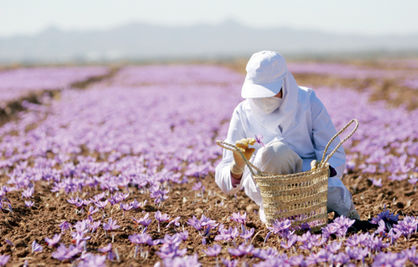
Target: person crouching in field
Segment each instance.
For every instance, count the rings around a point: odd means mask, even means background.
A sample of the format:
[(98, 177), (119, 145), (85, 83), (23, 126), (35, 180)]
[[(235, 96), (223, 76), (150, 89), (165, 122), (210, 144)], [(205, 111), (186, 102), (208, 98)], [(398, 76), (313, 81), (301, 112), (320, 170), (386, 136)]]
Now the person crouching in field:
[[(265, 145), (259, 149), (247, 148), (244, 153), (245, 157), (262, 171), (279, 174), (288, 174), (311, 170), (311, 161), (315, 160), (319, 161), (329, 140), (335, 135), (336, 129), (325, 107), (312, 89), (298, 86), (293, 76), (287, 69), (285, 59), (278, 53), (271, 51), (262, 51), (253, 54), (249, 60), (246, 67), (247, 73), (242, 87), (241, 96), (245, 99), (237, 105), (233, 112), (225, 142), (244, 147), (242, 144), (247, 138), (262, 134)], [(261, 221), (266, 224), (266, 219), (259, 189), (253, 179), (249, 170), (239, 153), (224, 149), (222, 161), (217, 165), (215, 173), (215, 180), (218, 186), (226, 193), (234, 189), (244, 189), (246, 194), (256, 203), (260, 206), (259, 213)], [(352, 219), (360, 219), (359, 215), (355, 209), (352, 200), (352, 196), (341, 180), (345, 166), (345, 153), (342, 145), (330, 160), (330, 176), (328, 180), (328, 197), (327, 206), (328, 212), (334, 211), (337, 216), (343, 215)], [(340, 142), (337, 137), (336, 143)]]

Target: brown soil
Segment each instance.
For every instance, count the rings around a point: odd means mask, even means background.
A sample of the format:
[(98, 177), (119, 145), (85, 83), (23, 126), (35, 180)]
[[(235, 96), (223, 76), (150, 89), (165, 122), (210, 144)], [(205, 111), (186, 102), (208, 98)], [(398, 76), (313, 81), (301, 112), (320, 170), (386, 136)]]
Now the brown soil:
[[(227, 225), (238, 226), (229, 220), (229, 216), (234, 212), (247, 212), (247, 227), (255, 227), (255, 234), (252, 240), (252, 244), (257, 247), (272, 246), (285, 253), (276, 238), (269, 238), (265, 245), (263, 243), (268, 231), (260, 221), (257, 212), (257, 207), (243, 192), (239, 192), (236, 196), (223, 194), (216, 185), (212, 175), (208, 175), (202, 182), (206, 188), (203, 198), (191, 190), (195, 178), (191, 178), (189, 183), (182, 185), (174, 185), (171, 190), (169, 199), (165, 201), (161, 208), (149, 202), (143, 210), (127, 211), (123, 214), (116, 205), (112, 209), (109, 205), (106, 209), (106, 213), (111, 215), (121, 227), (113, 232), (114, 236), (113, 248), (117, 248), (121, 260), (113, 265), (136, 266), (152, 265), (160, 259), (156, 253), (157, 245), (150, 249), (149, 259), (133, 258), (134, 247), (129, 243), (128, 236), (139, 232), (131, 218), (138, 218), (143, 217), (142, 211), (149, 212), (152, 218), (158, 209), (174, 218), (180, 216), (180, 222), (189, 233), (189, 238), (180, 246), (187, 248), (189, 254), (198, 253), (200, 262), (204, 264), (215, 264), (214, 259), (206, 257), (202, 251), (208, 246), (202, 245), (202, 238), (192, 226), (187, 225), (187, 220), (194, 215), (200, 218), (201, 214)], [(0, 247), (0, 254), (12, 255), (10, 262), (17, 265), (21, 265), (27, 260), (30, 265), (43, 266), (63, 264), (51, 257), (52, 249), (47, 247), (44, 238), (51, 237), (56, 233), (60, 233), (59, 224), (64, 221), (72, 223), (87, 218), (85, 213), (77, 212), (77, 208), (66, 201), (70, 197), (64, 194), (56, 195), (50, 192), (50, 185), (43, 182), (37, 182), (35, 193), (35, 206), (31, 208), (26, 208), (21, 201), (18, 193), (11, 194), (10, 199), (14, 207), (14, 212), (3, 212), (0, 217), (0, 233), (2, 240)], [(360, 177), (358, 173), (353, 173), (345, 176), (343, 181), (348, 187), (353, 195), (354, 202), (363, 220), (369, 219), (382, 211), (384, 205), (392, 211), (401, 214), (400, 219), (405, 215), (417, 215), (418, 206), (415, 200), (416, 196), (415, 188), (406, 181), (389, 182), (385, 179), (382, 187), (378, 188), (371, 185), (366, 176)], [(98, 232), (94, 233), (88, 244), (88, 251), (96, 253), (98, 249), (113, 241), (111, 235), (106, 233), (100, 227)], [(160, 232), (157, 232), (157, 224), (154, 220), (147, 231), (154, 239), (163, 238), (165, 234), (173, 235), (176, 231), (173, 226), (167, 229), (163, 224)], [(410, 240), (402, 238), (397, 242), (395, 246), (391, 246), (387, 251), (400, 251), (413, 245), (418, 245), (418, 235), (414, 235)], [(129, 188), (130, 194), (128, 201), (136, 198), (139, 202), (148, 199), (148, 194), (140, 194), (136, 188)], [(217, 243), (223, 246), (221, 257), (229, 258), (227, 250), (229, 244), (213, 240), (214, 234), (208, 238), (208, 244)], [(35, 254), (31, 254), (31, 244), (34, 239), (45, 247), (43, 251)], [(67, 232), (61, 240), (66, 244), (71, 244), (71, 238)], [(82, 198), (92, 196), (99, 191), (91, 191)], [(93, 215), (93, 219), (98, 219), (102, 216), (100, 212)], [(6, 239), (11, 241), (14, 246), (4, 243)], [(301, 250), (296, 253), (307, 253)], [(380, 175), (371, 175), (375, 178)]]

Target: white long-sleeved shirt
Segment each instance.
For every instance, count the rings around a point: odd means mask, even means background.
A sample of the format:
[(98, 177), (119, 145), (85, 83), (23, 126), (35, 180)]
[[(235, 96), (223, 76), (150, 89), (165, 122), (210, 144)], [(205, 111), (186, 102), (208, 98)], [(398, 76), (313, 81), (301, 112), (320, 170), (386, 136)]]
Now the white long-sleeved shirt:
[[(303, 159), (302, 171), (306, 171), (310, 169), (310, 164), (313, 159), (320, 161), (325, 148), (328, 142), (335, 134), (336, 130), (325, 107), (312, 89), (304, 87), (299, 87), (294, 102), (296, 102), (294, 114), (289, 119), (279, 120), (275, 120), (274, 116), (281, 116), (280, 111), (276, 111), (269, 115), (265, 120), (261, 120), (254, 115), (248, 102), (245, 100), (238, 104), (233, 112), (225, 142), (233, 144), (238, 140), (259, 135), (263, 135), (263, 143), (267, 143), (275, 138), (284, 142)], [(338, 187), (341, 195), (341, 200), (334, 204), (346, 206), (344, 209), (349, 209), (351, 204), (351, 195), (343, 184), (341, 180), (345, 166), (345, 155), (342, 145), (328, 162), (336, 170), (337, 175), (328, 179), (329, 193)], [(215, 172), (215, 181), (224, 193), (229, 193), (233, 188), (230, 173), (230, 166), (233, 161), (233, 152), (225, 149), (224, 148), (222, 161), (217, 165)], [(243, 175), (240, 184), (237, 188), (244, 188), (247, 195), (260, 206), (262, 202), (258, 188), (251, 176), (248, 167), (245, 167)], [(341, 141), (338, 137), (329, 147), (328, 154)], [(250, 160), (252, 163), (259, 147), (256, 147), (256, 151)], [(275, 125), (276, 121), (282, 122)]]

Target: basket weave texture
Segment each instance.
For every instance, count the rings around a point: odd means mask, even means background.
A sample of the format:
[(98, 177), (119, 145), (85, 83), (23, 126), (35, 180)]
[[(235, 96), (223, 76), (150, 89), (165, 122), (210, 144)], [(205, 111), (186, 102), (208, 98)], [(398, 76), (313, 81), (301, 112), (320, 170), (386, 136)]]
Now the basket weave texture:
[[(217, 144), (226, 149), (240, 153), (247, 165), (256, 183), (259, 188), (268, 225), (270, 225), (277, 219), (283, 219), (287, 218), (292, 219), (293, 225), (299, 225), (303, 223), (309, 223), (311, 227), (321, 227), (327, 224), (327, 196), (329, 172), (329, 166), (328, 161), (341, 145), (351, 137), (358, 128), (358, 121), (353, 119), (331, 138), (324, 150), (321, 161), (317, 163), (315, 167), (308, 171), (291, 174), (272, 174), (263, 172), (246, 159), (242, 152), (234, 145), (218, 140)], [(355, 126), (351, 132), (333, 149), (329, 155), (326, 155), (329, 147), (336, 137), (348, 128), (353, 122)]]

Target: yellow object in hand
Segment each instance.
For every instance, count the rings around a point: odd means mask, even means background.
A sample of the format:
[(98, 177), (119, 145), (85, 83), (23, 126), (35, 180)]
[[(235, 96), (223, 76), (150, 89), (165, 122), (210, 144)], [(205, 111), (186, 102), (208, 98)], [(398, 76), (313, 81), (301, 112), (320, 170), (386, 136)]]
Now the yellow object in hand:
[[(256, 148), (250, 148), (249, 145), (251, 145), (255, 144), (256, 140), (253, 138), (245, 138), (240, 140), (235, 143), (236, 147), (241, 151), (247, 160), (249, 160), (254, 152)], [(232, 169), (234, 174), (238, 174), (242, 173), (245, 166), (245, 162), (241, 155), (236, 151), (233, 152), (234, 159), (234, 163), (231, 168)]]
[(249, 145), (254, 145), (256, 141), (256, 139), (254, 138), (245, 138), (238, 141), (237, 141), (235, 145), (243, 152), (245, 152), (248, 148)]

